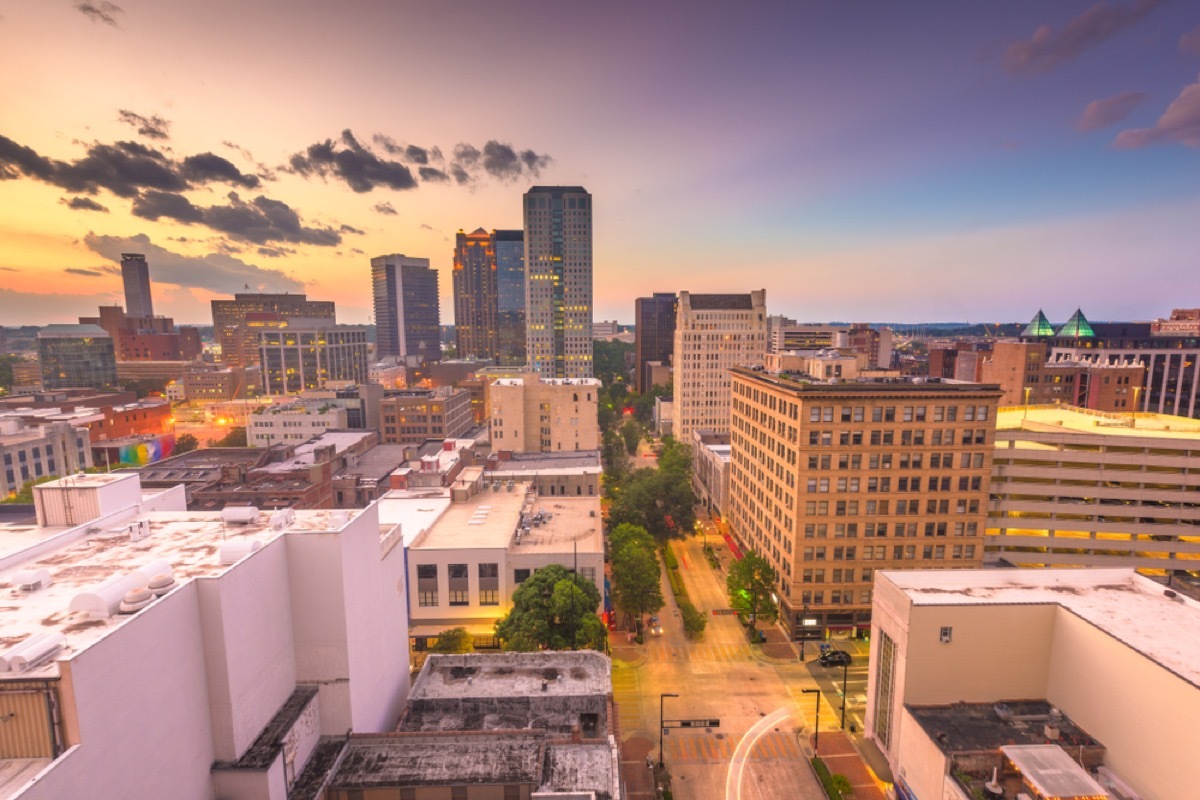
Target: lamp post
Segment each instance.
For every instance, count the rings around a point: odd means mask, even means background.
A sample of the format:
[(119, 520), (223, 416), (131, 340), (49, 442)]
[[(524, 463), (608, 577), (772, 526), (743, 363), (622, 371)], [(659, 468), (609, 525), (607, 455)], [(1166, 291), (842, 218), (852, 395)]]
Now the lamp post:
[(847, 688), (847, 680), (848, 662), (843, 662), (843, 676), (842, 697), (841, 720), (841, 728), (844, 732), (846, 725), (846, 712), (848, 703)]
[(1133, 387), (1133, 403), (1131, 409), (1131, 427), (1136, 427), (1136, 417), (1138, 397), (1142, 387)]
[(819, 756), (819, 724), (820, 702), (820, 688), (812, 688), (810, 689), (803, 689), (801, 693), (808, 694), (815, 694), (816, 698), (816, 715), (814, 721), (814, 754)]
[(805, 663), (805, 650), (808, 607), (806, 603), (802, 607), (802, 613), (800, 629), (800, 662)]
[(660, 751), (658, 765), (660, 769), (665, 767), (663, 744), (663, 735), (665, 727), (665, 721), (663, 717), (663, 702), (666, 697), (678, 698), (679, 694), (669, 693), (660, 693)]
[(1028, 386), (1024, 388), (1023, 418), (1022, 416), (1023, 420), (1027, 418), (1029, 400), (1032, 389), (1033, 388)]

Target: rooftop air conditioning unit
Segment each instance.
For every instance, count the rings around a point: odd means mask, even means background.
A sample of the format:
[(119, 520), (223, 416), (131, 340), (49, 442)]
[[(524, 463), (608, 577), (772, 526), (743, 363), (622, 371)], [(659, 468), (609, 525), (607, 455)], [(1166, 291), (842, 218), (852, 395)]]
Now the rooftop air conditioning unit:
[(222, 521), (227, 524), (247, 525), (257, 522), (259, 517), (260, 512), (258, 508), (253, 506), (232, 506), (223, 508), (221, 512)]

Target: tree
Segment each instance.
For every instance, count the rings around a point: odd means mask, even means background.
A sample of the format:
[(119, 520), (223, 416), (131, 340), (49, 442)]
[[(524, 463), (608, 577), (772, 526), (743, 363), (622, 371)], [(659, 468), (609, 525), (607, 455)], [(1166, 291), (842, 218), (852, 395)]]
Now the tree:
[(634, 344), (616, 341), (594, 341), (593, 346), (593, 375), (607, 386), (614, 383), (619, 376), (622, 380), (628, 380), (628, 373), (626, 365), (626, 354), (634, 352)]
[(638, 443), (641, 437), (641, 427), (635, 420), (629, 419), (620, 427), (620, 436), (624, 441), (627, 452), (631, 456), (636, 453)]
[(622, 524), (609, 535), (612, 554), (613, 603), (619, 611), (639, 619), (662, 608), (664, 603), (661, 587), (661, 570), (653, 537), (643, 528), (634, 525)]
[(455, 627), (441, 632), (437, 637), (435, 644), (430, 648), (430, 652), (442, 654), (451, 654), (470, 653), (474, 651), (473, 637), (463, 627)]
[(684, 469), (678, 469), (671, 460), (678, 456), (671, 456), (665, 466), (660, 458), (658, 470), (646, 468), (636, 470), (624, 481), (609, 510), (609, 522), (614, 526), (626, 523), (641, 526), (660, 539), (682, 536), (694, 528), (696, 497), (691, 481), (690, 460), (686, 461)]
[(772, 595), (776, 580), (776, 572), (766, 559), (754, 551), (748, 551), (742, 559), (734, 561), (727, 576), (727, 588), (731, 608), (750, 619), (751, 631), (759, 621), (774, 622), (778, 617), (778, 607)]
[(246, 428), (242, 426), (236, 426), (229, 429), (226, 435), (222, 438), (218, 440), (210, 440), (210, 446), (217, 447), (247, 447), (247, 435)]
[(180, 455), (197, 449), (200, 443), (194, 435), (185, 433), (176, 438), (173, 454)]
[(37, 485), (58, 479), (54, 476), (44, 476), (25, 483), (24, 483), (20, 489), (10, 495), (6, 498), (0, 499), (0, 503), (21, 504), (34, 504), (33, 489)]
[(606, 628), (594, 612), (600, 602), (600, 594), (593, 582), (574, 575), (563, 566), (554, 564), (539, 569), (519, 586), (513, 596), (513, 609), (496, 624), (496, 633), (506, 650), (529, 651), (544, 649), (575, 649), (580, 648), (603, 649)]

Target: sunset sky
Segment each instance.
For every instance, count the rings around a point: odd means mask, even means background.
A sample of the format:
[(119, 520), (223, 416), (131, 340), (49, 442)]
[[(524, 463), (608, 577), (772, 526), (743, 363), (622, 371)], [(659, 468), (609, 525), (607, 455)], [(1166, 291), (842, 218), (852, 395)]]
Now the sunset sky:
[(656, 291), (766, 291), (769, 311), (808, 320), (1027, 320), (1041, 307), (1058, 322), (1080, 305), (1091, 319), (1148, 319), (1200, 303), (1200, 3), (1147, 1), (972, 3), (792, 2), (417, 2), (0, 0), (0, 325), (70, 322), (122, 297), (114, 269), (123, 251), (144, 252), (150, 264), (157, 312), (187, 323), (210, 323), (209, 300), (244, 288), (298, 292), (337, 302), (339, 322), (369, 320), (369, 257), (389, 253), (429, 257), (441, 274), (443, 323), (453, 323), (449, 268), (457, 229), (521, 227), (520, 196), (533, 184), (581, 184), (594, 194), (595, 317), (633, 322), (633, 298)]

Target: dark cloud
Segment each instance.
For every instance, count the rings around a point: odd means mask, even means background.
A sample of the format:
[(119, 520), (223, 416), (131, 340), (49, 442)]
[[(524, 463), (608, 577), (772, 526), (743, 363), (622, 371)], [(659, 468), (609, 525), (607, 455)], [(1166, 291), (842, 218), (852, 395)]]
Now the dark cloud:
[(450, 167), (450, 172), (458, 185), (465, 185), (471, 181), (471, 177), (465, 168), (457, 164), (452, 164)]
[(119, 27), (116, 15), (124, 13), (123, 9), (110, 2), (85, 2), (76, 3), (75, 8), (95, 22), (102, 22), (114, 27)]
[(428, 182), (448, 182), (450, 179), (446, 173), (433, 167), (423, 166), (419, 168), (419, 174), (422, 180)]
[(1200, 25), (1189, 32), (1182, 35), (1179, 40), (1179, 48), (1182, 53), (1193, 55), (1200, 56)]
[(1148, 97), (1144, 92), (1127, 91), (1108, 98), (1093, 101), (1087, 105), (1077, 122), (1077, 129), (1084, 132), (1096, 130), (1111, 126), (1127, 118), (1130, 113)]
[(156, 245), (144, 234), (128, 237), (118, 237), (89, 233), (83, 240), (92, 251), (115, 263), (120, 263), (122, 252), (142, 252), (153, 266), (155, 282), (224, 293), (244, 291), (243, 286), (248, 286), (254, 291), (278, 292), (303, 290), (303, 283), (276, 269), (266, 269), (227, 255), (214, 253), (198, 257), (182, 255)]
[(426, 223), (422, 223), (419, 227), (422, 229), (431, 231), (435, 229), (430, 225)]
[(1200, 79), (1185, 87), (1180, 94), (1168, 107), (1153, 127), (1147, 128), (1125, 130), (1118, 135), (1114, 143), (1116, 147), (1123, 149), (1135, 149), (1165, 142), (1178, 142), (1190, 147), (1200, 147)]
[(442, 163), (444, 160), (443, 154), (440, 147), (435, 146), (429, 149), (429, 157), (431, 162), (436, 163)]
[(169, 133), (170, 122), (158, 115), (147, 117), (125, 109), (120, 109), (118, 120), (135, 128), (138, 134), (152, 139), (165, 140), (170, 138)]
[(1099, 3), (1068, 22), (1060, 32), (1056, 33), (1047, 25), (1039, 26), (1030, 39), (1016, 42), (1009, 46), (1003, 57), (1004, 67), (1012, 74), (1030, 74), (1045, 73), (1074, 58), (1121, 32), (1134, 26), (1162, 4), (1164, 0), (1136, 0), (1132, 6), (1113, 6)]
[(261, 182), (257, 176), (243, 173), (231, 162), (210, 152), (185, 157), (182, 161), (180, 171), (187, 179), (196, 183), (223, 182), (251, 189), (260, 188)]
[(73, 210), (88, 210), (108, 213), (108, 209), (101, 204), (87, 197), (73, 197), (68, 200), (64, 198), (60, 201)]
[(397, 215), (397, 212), (389, 202), (383, 202), (375, 205), (372, 210), (384, 215)]
[(472, 145), (465, 143), (460, 143), (455, 146), (453, 153), (453, 159), (455, 163), (465, 168), (470, 168), (477, 165), (481, 157), (480, 151)]
[(134, 201), (132, 211), (135, 216), (151, 220), (166, 218), (187, 224), (201, 224), (239, 240), (261, 245), (282, 242), (323, 246), (334, 246), (341, 242), (340, 232), (328, 227), (305, 227), (298, 214), (285, 203), (262, 196), (256, 197), (253, 201), (245, 202), (233, 191), (228, 195), (229, 205), (198, 207), (181, 194), (148, 191)]
[(382, 134), (375, 134), (372, 138), (373, 142), (387, 153), (391, 155), (400, 155), (404, 153), (404, 147), (398, 144), (392, 137)]
[(12, 267), (8, 267), (0, 266), (0, 271), (16, 272), (20, 271), (17, 269)]
[(162, 218), (166, 218), (189, 224), (204, 222), (204, 211), (181, 194), (170, 192), (151, 191), (145, 192), (134, 200), (131, 211), (135, 216), (154, 221)]
[(524, 150), (520, 152), (520, 157), (526, 168), (534, 177), (540, 176), (541, 170), (547, 166), (551, 161), (550, 156), (538, 154), (531, 150)]
[(89, 277), (101, 277), (107, 273), (98, 269), (77, 268), (66, 268), (62, 271), (66, 273)]
[(365, 251), (359, 248), (352, 248), (351, 252), (360, 255), (365, 255)]
[(340, 233), (361, 235), (365, 235), (365, 231), (346, 224), (341, 224), (338, 230)]
[(414, 145), (410, 145), (405, 148), (406, 158), (411, 162), (420, 165), (424, 165), (428, 164), (429, 156), (426, 149)]
[(400, 162), (381, 158), (362, 146), (348, 128), (343, 132), (340, 143), (329, 140), (311, 145), (302, 153), (291, 156), (287, 169), (306, 177), (314, 175), (324, 178), (332, 177), (341, 180), (355, 192), (364, 193), (380, 187), (396, 190), (414, 189), (418, 184), (408, 167)]
[(267, 257), (276, 258), (297, 253), (294, 249), (283, 247), (264, 247), (257, 248), (257, 252), (261, 255)]
[(257, 171), (257, 177), (263, 180), (272, 181), (276, 179), (274, 172), (270, 167), (254, 158), (253, 154), (248, 149), (227, 140), (223, 140), (221, 144), (225, 147), (237, 152), (242, 158), (253, 165)]
[(510, 181), (520, 177), (522, 170), (522, 161), (511, 146), (494, 140), (489, 140), (483, 147), (483, 167), (487, 173), (503, 181)]

